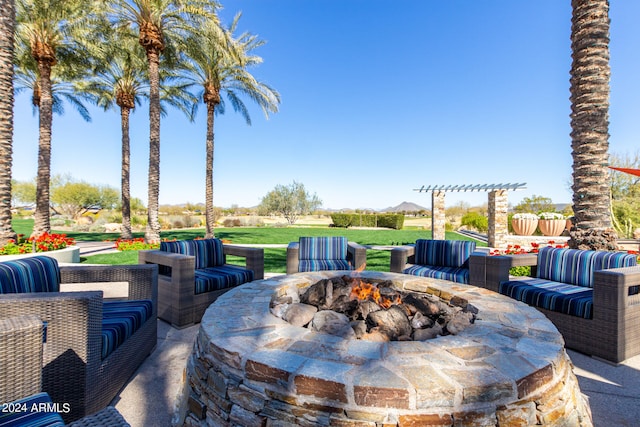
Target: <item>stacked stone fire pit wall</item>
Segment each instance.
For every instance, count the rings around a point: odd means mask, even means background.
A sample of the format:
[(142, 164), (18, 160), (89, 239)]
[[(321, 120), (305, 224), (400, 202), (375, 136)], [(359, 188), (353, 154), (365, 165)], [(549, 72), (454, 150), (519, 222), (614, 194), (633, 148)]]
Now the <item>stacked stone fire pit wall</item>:
[(560, 335), (550, 321), (537, 311), (521, 303), (484, 289), (437, 280), (397, 274), (364, 271), (361, 276), (391, 280), (398, 289), (435, 294), (448, 302), (453, 298), (465, 300), (479, 310), (475, 325), (456, 336), (446, 336), (422, 342), (376, 342), (348, 340), (291, 325), (268, 312), (271, 297), (289, 294), (325, 278), (349, 272), (302, 273), (253, 282), (229, 291), (217, 300), (204, 315), (187, 369), (188, 410), (183, 424), (187, 426), (310, 426), (366, 427), (395, 426), (524, 426), (539, 425), (592, 426), (590, 410), (580, 390)]

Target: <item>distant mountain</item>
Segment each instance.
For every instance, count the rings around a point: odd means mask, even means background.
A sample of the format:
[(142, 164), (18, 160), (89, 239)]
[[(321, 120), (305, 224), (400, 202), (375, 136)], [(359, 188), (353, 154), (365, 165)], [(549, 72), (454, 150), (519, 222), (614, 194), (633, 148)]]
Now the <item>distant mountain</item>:
[(425, 211), (430, 210), (415, 203), (405, 201), (394, 207), (389, 207), (385, 209), (381, 209), (380, 212), (408, 212)]

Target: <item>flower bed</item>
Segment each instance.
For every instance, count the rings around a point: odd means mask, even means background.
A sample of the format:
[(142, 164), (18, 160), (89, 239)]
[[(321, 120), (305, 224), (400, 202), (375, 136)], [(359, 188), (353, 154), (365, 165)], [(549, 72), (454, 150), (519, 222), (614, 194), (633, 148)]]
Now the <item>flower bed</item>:
[(48, 252), (62, 249), (75, 244), (75, 239), (66, 236), (66, 234), (53, 234), (45, 233), (36, 238), (31, 237), (27, 238), (22, 234), (19, 234), (16, 240), (11, 239), (4, 247), (0, 247), (0, 255), (15, 255), (32, 253), (37, 252)]

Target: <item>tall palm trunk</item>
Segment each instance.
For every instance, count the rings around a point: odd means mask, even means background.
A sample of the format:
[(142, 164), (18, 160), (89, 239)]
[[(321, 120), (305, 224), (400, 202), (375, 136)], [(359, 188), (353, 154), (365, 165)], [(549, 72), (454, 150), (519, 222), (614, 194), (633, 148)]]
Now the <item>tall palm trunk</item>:
[(571, 128), (573, 167), (573, 208), (575, 219), (570, 242), (571, 247), (588, 249), (616, 249), (616, 236), (611, 226), (608, 169), (608, 125), (610, 68), (609, 63), (609, 0), (572, 0), (573, 10), (571, 36), (572, 57), (571, 78)]
[(205, 187), (205, 207), (206, 229), (205, 238), (214, 238), (214, 229), (215, 219), (213, 201), (213, 172), (214, 150), (214, 118), (215, 104), (212, 102), (207, 102), (207, 120), (206, 143), (206, 174), (205, 178), (206, 182)]
[(14, 103), (13, 92), (13, 43), (15, 23), (15, 13), (14, 0), (0, 0), (0, 246), (4, 246), (9, 240), (16, 238), (16, 233), (12, 230), (11, 219), (11, 182), (13, 127), (13, 107)]
[(150, 142), (149, 163), (148, 186), (148, 222), (145, 235), (145, 240), (150, 243), (156, 243), (160, 241), (159, 206), (160, 159), (160, 105), (159, 82), (159, 51), (150, 48), (147, 52), (149, 67), (150, 91), (149, 117), (150, 123)]
[(50, 77), (53, 60), (49, 58), (46, 58), (38, 61), (40, 96), (39, 119), (39, 137), (38, 168), (36, 188), (36, 208), (34, 216), (35, 220), (32, 236), (39, 236), (50, 231), (50, 176), (51, 154), (52, 116), (52, 106), (53, 102), (51, 81)]
[(122, 150), (121, 192), (122, 202), (122, 223), (121, 238), (126, 239), (132, 239), (131, 222), (131, 211), (130, 188), (130, 140), (129, 129), (130, 107), (121, 106), (121, 111)]

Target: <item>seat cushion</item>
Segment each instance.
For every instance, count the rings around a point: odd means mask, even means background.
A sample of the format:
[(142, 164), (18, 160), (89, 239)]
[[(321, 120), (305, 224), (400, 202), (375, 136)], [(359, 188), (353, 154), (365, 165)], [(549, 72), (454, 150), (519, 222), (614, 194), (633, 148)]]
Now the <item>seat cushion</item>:
[[(183, 254), (195, 257), (195, 269), (199, 269), (224, 265), (225, 261), (222, 240), (215, 239), (203, 239), (160, 242), (160, 250), (168, 252)], [(161, 270), (160, 274), (165, 274)]]
[(299, 237), (299, 260), (347, 260), (347, 239), (344, 237), (337, 236), (333, 237)]
[(469, 268), (461, 268), (441, 266), (435, 266), (413, 265), (402, 271), (405, 274), (409, 274), (419, 276), (428, 277), (451, 281), (459, 283), (468, 284), (469, 282)]
[(60, 273), (57, 261), (53, 258), (42, 256), (35, 256), (10, 261), (0, 262), (0, 294), (17, 293), (46, 292), (58, 292), (60, 288)]
[(352, 270), (353, 266), (346, 260), (299, 260), (298, 272), (303, 272), (316, 271), (331, 270)]
[(468, 268), (468, 260), (471, 254), (476, 249), (476, 242), (472, 241), (446, 240), (439, 240), (417, 239), (415, 246), (415, 264), (430, 266), (447, 267), (462, 268), (460, 267)]
[(501, 283), (499, 287), (499, 293), (503, 294), (532, 306), (583, 318), (588, 319), (592, 319), (593, 315), (593, 289), (585, 286), (579, 286), (536, 278), (525, 278), (523, 277)]
[(541, 249), (538, 254), (537, 278), (558, 282), (567, 283), (573, 285), (593, 288), (594, 272), (599, 270), (631, 266), (635, 266), (637, 261), (636, 255), (620, 252), (597, 251), (557, 248), (546, 247)]
[(195, 294), (198, 294), (230, 288), (244, 283), (253, 281), (254, 278), (253, 271), (245, 268), (229, 265), (227, 265), (195, 270)]
[(60, 403), (58, 408), (54, 406), (50, 397), (47, 393), (42, 392), (10, 403), (2, 402), (2, 411), (0, 411), (0, 427), (24, 426), (35, 427), (56, 427), (65, 425), (59, 413), (54, 411), (57, 409), (62, 410), (66, 409)]
[(151, 317), (153, 309), (153, 304), (151, 300), (134, 300), (132, 301), (109, 301), (103, 303), (102, 338), (102, 359), (106, 358), (131, 336)]

